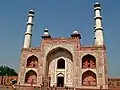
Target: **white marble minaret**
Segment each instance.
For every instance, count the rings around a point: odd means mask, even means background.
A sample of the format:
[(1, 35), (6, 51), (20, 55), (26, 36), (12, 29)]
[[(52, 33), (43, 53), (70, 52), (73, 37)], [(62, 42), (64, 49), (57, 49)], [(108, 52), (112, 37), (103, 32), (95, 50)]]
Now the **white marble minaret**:
[(32, 10), (30, 10), (28, 16), (27, 29), (25, 33), (24, 45), (23, 48), (27, 48), (31, 47), (31, 43), (32, 31), (33, 21), (34, 15), (34, 11)]
[(97, 3), (95, 3), (94, 7), (95, 17), (94, 18), (95, 22), (95, 26), (94, 30), (95, 34), (95, 45), (98, 46), (103, 46), (104, 44), (103, 32), (102, 21), (101, 10), (100, 5), (97, 1)]

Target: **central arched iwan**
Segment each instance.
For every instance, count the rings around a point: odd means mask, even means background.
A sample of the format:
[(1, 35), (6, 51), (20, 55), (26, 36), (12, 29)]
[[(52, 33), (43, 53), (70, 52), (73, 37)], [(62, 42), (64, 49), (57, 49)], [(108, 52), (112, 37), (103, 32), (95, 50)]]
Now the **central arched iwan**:
[[(46, 70), (45, 70), (45, 74), (48, 77), (49, 65), (50, 65), (50, 63), (52, 62), (52, 60), (56, 59), (56, 58), (58, 58), (62, 56), (63, 57), (70, 59), (71, 61), (73, 61), (73, 57), (70, 51), (68, 51), (67, 49), (59, 47), (52, 50), (47, 54), (47, 60), (46, 60)], [(62, 60), (62, 62), (64, 62), (65, 63), (65, 61)], [(65, 67), (60, 67), (60, 68), (65, 68)], [(61, 62), (61, 59), (60, 59)], [(59, 62), (59, 61), (58, 62)], [(60, 63), (59, 63), (60, 64)]]

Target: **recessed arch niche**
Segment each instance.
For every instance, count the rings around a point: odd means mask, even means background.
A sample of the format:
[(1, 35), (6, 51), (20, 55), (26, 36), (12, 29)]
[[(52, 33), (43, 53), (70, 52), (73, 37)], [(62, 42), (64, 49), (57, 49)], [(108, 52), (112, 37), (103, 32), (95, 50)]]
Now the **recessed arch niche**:
[(92, 55), (88, 54), (84, 56), (83, 55), (82, 62), (82, 68), (96, 68), (96, 58)]
[(35, 71), (31, 70), (27, 72), (25, 76), (25, 83), (30, 84), (36, 84), (37, 82), (37, 73)]
[(85, 86), (97, 86), (97, 81), (96, 74), (93, 72), (89, 70), (85, 72), (82, 74), (82, 85)]
[(37, 68), (38, 66), (38, 59), (35, 55), (31, 55), (33, 56), (28, 57), (27, 62), (27, 67), (30, 68)]

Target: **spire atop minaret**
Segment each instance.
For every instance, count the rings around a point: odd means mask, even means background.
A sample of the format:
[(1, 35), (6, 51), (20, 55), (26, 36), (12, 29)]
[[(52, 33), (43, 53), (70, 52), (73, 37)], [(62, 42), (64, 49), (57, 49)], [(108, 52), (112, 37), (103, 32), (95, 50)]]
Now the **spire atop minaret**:
[(27, 48), (31, 47), (31, 43), (32, 31), (33, 21), (34, 15), (34, 11), (32, 10), (30, 10), (28, 16), (27, 29), (25, 33), (24, 45), (23, 48)]
[(104, 45), (103, 32), (102, 21), (101, 10), (100, 5), (97, 1), (94, 6), (94, 10), (95, 16), (94, 18), (95, 22), (94, 33), (95, 31), (95, 45), (98, 46), (103, 46)]

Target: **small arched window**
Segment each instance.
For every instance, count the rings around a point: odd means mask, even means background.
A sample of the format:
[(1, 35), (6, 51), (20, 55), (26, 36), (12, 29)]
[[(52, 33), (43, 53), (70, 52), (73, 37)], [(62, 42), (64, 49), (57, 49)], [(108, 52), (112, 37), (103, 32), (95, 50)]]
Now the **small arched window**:
[(65, 69), (65, 60), (63, 59), (59, 59), (57, 62), (57, 69)]

